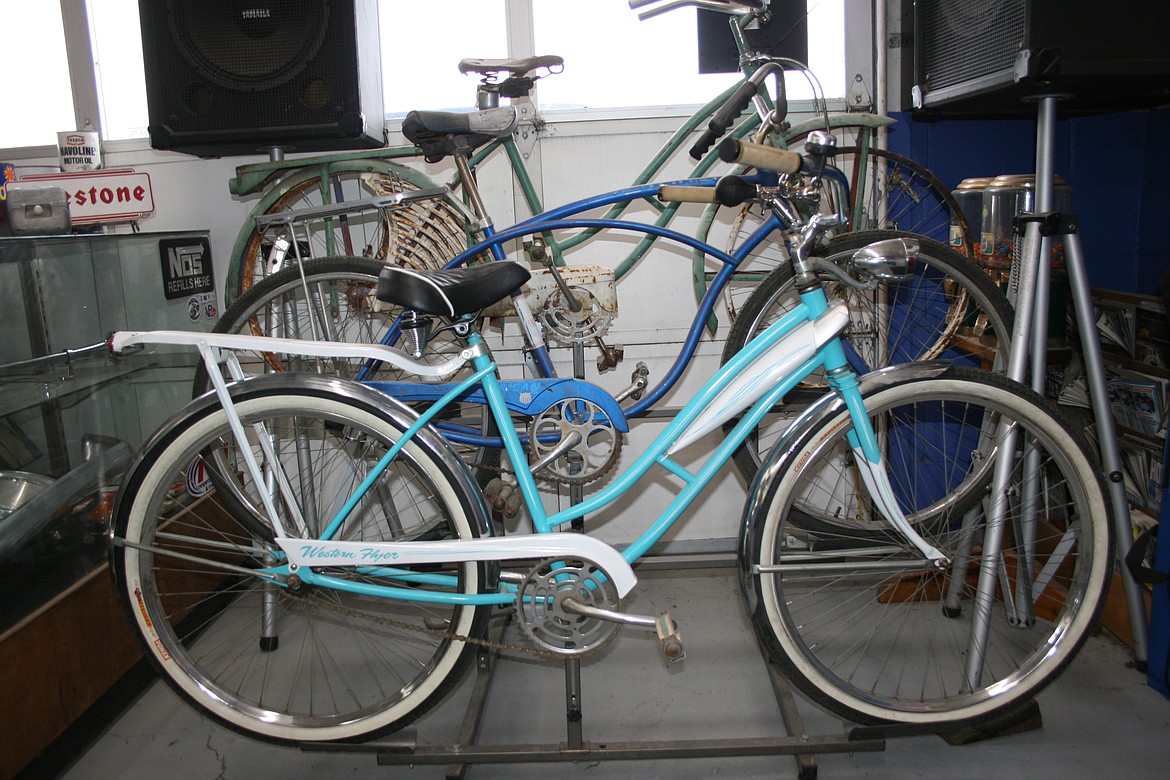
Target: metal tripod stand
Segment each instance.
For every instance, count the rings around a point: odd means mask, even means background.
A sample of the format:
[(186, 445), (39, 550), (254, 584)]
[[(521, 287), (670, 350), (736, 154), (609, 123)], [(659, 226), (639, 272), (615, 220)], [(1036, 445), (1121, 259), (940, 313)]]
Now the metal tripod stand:
[(1036, 150), (1035, 213), (1021, 216), (1025, 226), (1022, 250), (1012, 270), (1009, 295), (1016, 308), (1008, 375), (1013, 379), (1027, 384), (1029, 356), (1032, 365), (1031, 385), (1037, 392), (1044, 393), (1046, 366), (1046, 329), (1035, 325), (1036, 314), (1048, 311), (1050, 273), (1048, 259), (1053, 236), (1062, 236), (1072, 303), (1081, 339), (1086, 378), (1096, 425), (1101, 457), (1114, 511), (1115, 533), (1118, 544), (1118, 573), (1123, 583), (1133, 635), (1135, 665), (1143, 671), (1147, 660), (1147, 630), (1141, 589), (1121, 560), (1133, 535), (1115, 427), (1106, 392), (1105, 368), (1099, 343), (1085, 264), (1074, 215), (1054, 213), (1054, 145), (1057, 105), (1066, 95), (1053, 94), (1036, 98), (1039, 107)]

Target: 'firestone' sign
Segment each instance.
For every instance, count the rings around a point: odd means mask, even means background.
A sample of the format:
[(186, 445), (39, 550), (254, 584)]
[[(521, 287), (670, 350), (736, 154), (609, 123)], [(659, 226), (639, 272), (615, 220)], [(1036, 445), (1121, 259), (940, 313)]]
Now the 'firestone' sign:
[(54, 184), (65, 189), (69, 212), (72, 225), (112, 222), (134, 221), (154, 212), (153, 194), (149, 175), (128, 168), (68, 173), (34, 174), (22, 176), (20, 181)]

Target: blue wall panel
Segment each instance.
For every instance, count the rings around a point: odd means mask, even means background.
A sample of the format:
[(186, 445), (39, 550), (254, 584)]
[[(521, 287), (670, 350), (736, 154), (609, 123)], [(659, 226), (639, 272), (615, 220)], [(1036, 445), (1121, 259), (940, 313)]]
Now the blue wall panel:
[[(1170, 239), (1162, 231), (1170, 220), (1170, 145), (1170, 108), (1058, 120), (1055, 133), (1054, 170), (1072, 186), (1090, 283), (1095, 286), (1152, 294), (1157, 292), (1159, 278), (1170, 265)], [(917, 121), (908, 113), (895, 113), (898, 122), (889, 130), (889, 149), (908, 156), (927, 166), (947, 185), (953, 187), (964, 178), (1035, 172), (1036, 120), (1026, 119)]]

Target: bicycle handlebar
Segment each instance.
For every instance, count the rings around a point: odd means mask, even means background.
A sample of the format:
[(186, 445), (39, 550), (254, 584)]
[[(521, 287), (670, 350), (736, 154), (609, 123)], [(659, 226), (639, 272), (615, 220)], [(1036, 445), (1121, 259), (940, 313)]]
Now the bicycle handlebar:
[(700, 160), (717, 140), (724, 134), (734, 121), (750, 104), (758, 90), (758, 85), (748, 79), (742, 82), (730, 98), (712, 117), (708, 123), (708, 128), (699, 138), (691, 148), (690, 155), (693, 159)]
[[(805, 144), (806, 155), (792, 151), (730, 138), (724, 140), (719, 147), (720, 159), (726, 162), (749, 166), (783, 175), (801, 172), (819, 178), (826, 172), (828, 160), (835, 152), (836, 147), (835, 140), (826, 133), (816, 130)], [(728, 175), (719, 179), (715, 188), (715, 200), (724, 206), (734, 207), (758, 197), (757, 185), (737, 175)], [(841, 210), (848, 202), (848, 198), (836, 198), (840, 210), (836, 217), (843, 222), (847, 215)]]
[(740, 14), (759, 13), (765, 11), (770, 0), (669, 0), (665, 3), (660, 0), (629, 0), (629, 7), (633, 10), (657, 3), (662, 2), (659, 6), (639, 14), (639, 20), (645, 20), (681, 7), (691, 6), (706, 10), (735, 15)]
[(724, 161), (772, 171), (782, 174), (791, 174), (801, 170), (803, 159), (800, 153), (792, 151), (764, 145), (746, 142), (738, 139), (727, 138), (719, 146), (719, 157)]
[[(717, 140), (728, 130), (735, 120), (748, 107), (766, 78), (773, 73), (782, 73), (782, 65), (769, 61), (761, 65), (752, 76), (744, 80), (724, 104), (714, 114), (709, 121), (707, 131), (695, 142), (690, 151), (691, 157), (699, 161)], [(783, 78), (782, 74), (778, 80), (776, 106), (776, 114), (781, 117), (786, 114), (787, 110)]]
[(665, 202), (679, 202), (712, 203), (717, 202), (715, 188), (711, 187), (679, 185), (660, 185), (658, 193), (659, 200)]

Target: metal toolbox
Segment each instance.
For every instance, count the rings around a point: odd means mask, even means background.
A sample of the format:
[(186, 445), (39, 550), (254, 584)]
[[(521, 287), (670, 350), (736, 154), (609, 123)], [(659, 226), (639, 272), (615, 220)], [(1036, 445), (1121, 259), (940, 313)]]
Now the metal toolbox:
[(12, 182), (7, 185), (7, 217), (14, 235), (35, 235), (68, 234), (70, 230), (70, 214), (65, 190), (61, 187), (21, 182)]

